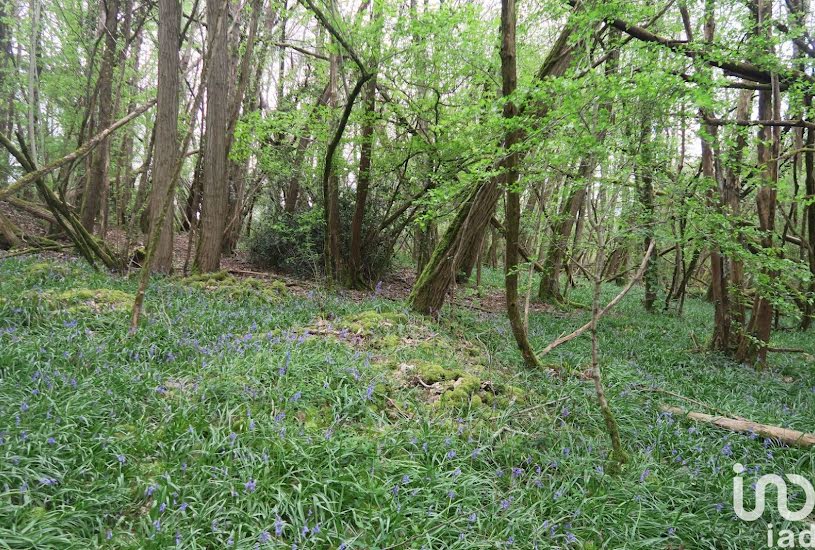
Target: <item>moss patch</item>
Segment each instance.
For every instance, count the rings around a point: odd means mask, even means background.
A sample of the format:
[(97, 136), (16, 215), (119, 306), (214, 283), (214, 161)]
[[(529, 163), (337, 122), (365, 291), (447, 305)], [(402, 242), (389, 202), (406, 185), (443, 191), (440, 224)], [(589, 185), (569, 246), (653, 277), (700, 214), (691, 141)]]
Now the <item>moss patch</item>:
[(135, 295), (114, 289), (93, 289), (81, 288), (79, 289), (72, 289), (60, 292), (46, 292), (29, 295), (34, 299), (50, 309), (64, 309), (71, 312), (85, 312), (90, 311), (96, 313), (107, 311), (125, 311), (131, 309)]
[(346, 329), (357, 334), (371, 334), (386, 331), (395, 326), (407, 324), (408, 320), (404, 314), (396, 313), (382, 313), (371, 310), (365, 311), (353, 314), (344, 317), (337, 323), (337, 327)]
[(256, 299), (270, 303), (276, 303), (289, 294), (284, 282), (277, 280), (267, 281), (251, 277), (238, 279), (225, 271), (211, 273), (197, 274), (180, 280), (181, 284), (194, 288), (211, 292), (221, 297), (236, 301)]

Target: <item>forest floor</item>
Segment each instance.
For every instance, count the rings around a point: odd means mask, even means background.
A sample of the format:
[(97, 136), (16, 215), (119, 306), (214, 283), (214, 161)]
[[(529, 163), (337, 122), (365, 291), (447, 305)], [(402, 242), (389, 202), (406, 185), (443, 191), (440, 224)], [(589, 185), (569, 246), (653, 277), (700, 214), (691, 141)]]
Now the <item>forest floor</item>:
[[(128, 315), (137, 280), (95, 272), (79, 261), (33, 257), (0, 261), (0, 548), (329, 548), (741, 548), (765, 548), (767, 523), (784, 526), (772, 505), (763, 519), (749, 524), (735, 517), (732, 504), (733, 463), (747, 465), (745, 487), (761, 473), (814, 473), (815, 452), (788, 448), (753, 435), (732, 433), (659, 412), (662, 403), (741, 416), (757, 421), (811, 432), (815, 421), (815, 338), (783, 326), (774, 333), (774, 348), (803, 348), (807, 353), (772, 353), (772, 366), (759, 371), (701, 350), (710, 335), (712, 311), (702, 300), (690, 298), (683, 315), (644, 312), (637, 288), (601, 324), (601, 350), (607, 388), (631, 460), (621, 473), (612, 473), (606, 463), (609, 446), (591, 382), (584, 377), (590, 345), (585, 336), (546, 355), (547, 369), (523, 369), (503, 310), (493, 307), (503, 281), (499, 270), (485, 273), (483, 301), (470, 289), (458, 288), (456, 305), (434, 321), (408, 313), (396, 278), (367, 293), (329, 293), (310, 283), (231, 278), (154, 280), (147, 294), (146, 322), (135, 336), (128, 336)], [(588, 320), (586, 309), (531, 311), (529, 336), (537, 349)], [(590, 303), (589, 290), (578, 286), (569, 297), (574, 303)], [(803, 495), (792, 493), (790, 508), (799, 508)], [(603, 290), (607, 300), (619, 290), (612, 285)]]

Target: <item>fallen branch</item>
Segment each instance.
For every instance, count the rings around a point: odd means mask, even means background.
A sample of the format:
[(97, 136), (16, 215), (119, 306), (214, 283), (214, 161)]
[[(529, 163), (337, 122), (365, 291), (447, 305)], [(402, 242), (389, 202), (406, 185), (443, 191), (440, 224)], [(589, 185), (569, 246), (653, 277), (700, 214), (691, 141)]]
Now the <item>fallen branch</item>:
[(745, 433), (755, 433), (761, 436), (779, 441), (787, 445), (805, 448), (815, 446), (815, 434), (807, 433), (780, 427), (756, 423), (748, 420), (731, 418), (720, 416), (714, 416), (702, 413), (687, 411), (680, 408), (663, 405), (660, 410), (679, 416), (684, 416), (690, 419), (710, 424), (731, 431)]
[(40, 169), (27, 173), (12, 184), (4, 189), (0, 190), (0, 200), (39, 180), (51, 172), (65, 165), (81, 159), (92, 151), (97, 146), (118, 129), (126, 125), (130, 122), (155, 105), (156, 100), (153, 100), (136, 109), (132, 112), (109, 127), (93, 137), (80, 147), (72, 152)]
[[(16, 159), (27, 174), (16, 183), (24, 182), (28, 177), (38, 175), (33, 180), (41, 197), (57, 223), (92, 267), (96, 268), (95, 260), (99, 259), (109, 270), (116, 270), (121, 266), (119, 261), (103, 241), (99, 240), (86, 230), (72, 209), (55, 194), (45, 183), (43, 177), (48, 169), (38, 170), (25, 145), (22, 135), (17, 131), (17, 136), (21, 146), (20, 150), (0, 131), (0, 144)], [(41, 244), (52, 245), (54, 241), (49, 241)], [(1, 192), (0, 200), (4, 200)], [(53, 167), (55, 163), (48, 165)]]
[(782, 353), (798, 353), (807, 354), (808, 352), (807, 350), (798, 348), (767, 348), (767, 352)]
[(660, 393), (674, 397), (702, 407), (710, 410), (722, 416), (730, 417), (735, 419), (746, 421), (744, 418), (734, 415), (728, 413), (711, 405), (695, 399), (687, 397), (677, 393), (667, 390), (661, 388), (638, 385), (635, 391)]
[[(597, 313), (596, 320), (598, 320), (620, 302), (631, 289), (636, 282), (643, 276), (650, 257), (654, 249), (655, 241), (652, 241), (644, 256), (640, 266), (634, 276), (615, 298), (614, 298), (603, 308)], [(585, 324), (570, 334), (558, 338), (545, 347), (539, 354), (540, 357), (552, 351), (557, 347), (578, 337), (591, 328), (592, 320)]]
[(34, 247), (19, 249), (0, 255), (0, 259), (6, 259), (30, 254), (34, 254), (49, 251), (57, 251), (75, 246), (71, 243), (64, 243), (62, 244), (48, 245), (40, 247)]
[(57, 222), (53, 215), (45, 208), (42, 207), (38, 204), (14, 197), (7, 197), (3, 200), (14, 207), (40, 219), (52, 224), (56, 224)]

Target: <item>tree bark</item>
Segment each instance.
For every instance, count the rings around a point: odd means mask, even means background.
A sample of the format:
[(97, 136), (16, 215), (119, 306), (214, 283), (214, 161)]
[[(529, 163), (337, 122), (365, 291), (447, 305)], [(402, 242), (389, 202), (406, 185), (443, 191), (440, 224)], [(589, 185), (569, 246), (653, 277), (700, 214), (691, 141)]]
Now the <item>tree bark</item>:
[[(374, 68), (371, 78), (365, 85), (363, 100), (363, 120), (361, 130), (361, 142), (354, 215), (352, 219), (349, 258), (346, 276), (346, 283), (349, 288), (360, 288), (365, 286), (361, 278), (362, 261), (363, 227), (371, 178), (372, 159), (374, 140), (374, 129), (376, 113), (376, 89), (377, 85), (376, 66), (378, 62), (380, 36), (375, 36), (373, 45), (374, 57), (371, 64)], [(372, 2), (371, 22), (376, 26), (377, 12), (377, 1)]]
[[(522, 130), (512, 126), (517, 115), (517, 109), (512, 98), (517, 86), (516, 51), (516, 19), (515, 0), (502, 0), (501, 33), (501, 55), (502, 93), (505, 99), (503, 116), (508, 126), (504, 141), (502, 167), (502, 182), (506, 190), (506, 244), (505, 267), (506, 306), (512, 331), (519, 349), (527, 366), (539, 366), (540, 364), (530, 345), (518, 304), (518, 279), (519, 233), (521, 213), (520, 194), (518, 188), (518, 170), (517, 166), (519, 158), (517, 147), (522, 136)], [(484, 233), (482, 229), (482, 239), (473, 244), (480, 249)]]
[[(106, 6), (105, 13), (105, 22), (103, 31), (105, 35), (105, 48), (100, 69), (97, 98), (98, 112), (97, 128), (107, 128), (111, 123), (113, 114), (112, 110), (113, 102), (113, 74), (116, 56), (119, 4), (119, 0), (108, 0), (102, 5)], [(110, 141), (106, 138), (99, 146), (92, 158), (89, 175), (83, 195), (83, 201), (81, 215), (82, 223), (86, 230), (92, 233), (104, 199), (107, 195), (110, 148)]]
[(564, 203), (557, 221), (554, 226), (547, 253), (543, 262), (544, 272), (541, 277), (538, 293), (538, 297), (542, 302), (557, 304), (563, 301), (559, 281), (568, 246), (568, 241), (586, 195), (586, 181), (594, 171), (596, 164), (592, 159), (585, 159), (579, 167), (578, 182), (570, 182), (566, 184), (572, 186), (567, 199)]
[(193, 268), (194, 271), (202, 273), (217, 271), (220, 266), (224, 228), (226, 224), (228, 184), (226, 177), (227, 158), (228, 93), (228, 16), (229, 3), (213, 0), (207, 0), (208, 43), (210, 68), (207, 80), (206, 145), (204, 156), (203, 197), (201, 216), (201, 232)]
[[(178, 156), (179, 74), (179, 61), (178, 48), (181, 20), (181, 6), (178, 0), (159, 0), (159, 49), (156, 130), (156, 149), (150, 200), (150, 227), (152, 233), (164, 208), (164, 199), (168, 196), (168, 188), (172, 183)], [(173, 239), (174, 205), (170, 204), (161, 226), (151, 268), (154, 272), (171, 273), (173, 266)]]

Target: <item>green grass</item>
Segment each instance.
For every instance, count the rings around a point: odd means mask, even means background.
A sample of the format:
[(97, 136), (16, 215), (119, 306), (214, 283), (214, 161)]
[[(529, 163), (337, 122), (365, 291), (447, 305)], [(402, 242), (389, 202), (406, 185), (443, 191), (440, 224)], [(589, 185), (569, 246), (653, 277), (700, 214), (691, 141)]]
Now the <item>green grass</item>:
[[(619, 476), (604, 473), (609, 447), (591, 384), (579, 376), (588, 361), (589, 341), (584, 338), (561, 347), (544, 359), (562, 372), (558, 376), (523, 369), (505, 317), (462, 308), (447, 309), (438, 323), (408, 314), (404, 304), (371, 296), (359, 303), (329, 294), (254, 300), (252, 293), (224, 294), (166, 279), (154, 282), (148, 293), (146, 322), (135, 337), (127, 337), (128, 308), (47, 299), (70, 290), (103, 289), (133, 294), (137, 281), (95, 273), (82, 264), (36, 259), (1, 260), (0, 266), (0, 548), (225, 548), (426, 548), (760, 548), (765, 543), (767, 522), (784, 523), (769, 513), (753, 525), (736, 519), (731, 506), (732, 463), (739, 461), (759, 473), (799, 473), (813, 478), (813, 453), (660, 415), (659, 404), (689, 404), (647, 388), (662, 388), (757, 421), (811, 431), (815, 421), (815, 376), (807, 355), (772, 355), (773, 367), (759, 372), (695, 350), (710, 334), (711, 310), (706, 303), (690, 299), (684, 316), (644, 313), (636, 290), (602, 322), (601, 341), (607, 389), (632, 460)], [(433, 399), (420, 384), (400, 383), (399, 366), (433, 364), (492, 384), (503, 397), (488, 404)], [(531, 315), (530, 336), (537, 349), (587, 320), (585, 310)], [(811, 335), (785, 330), (776, 332), (774, 346), (815, 349)], [(570, 299), (589, 304), (589, 289), (577, 288)], [(485, 282), (499, 286), (501, 274), (487, 272)], [(606, 299), (618, 290), (609, 285)]]

